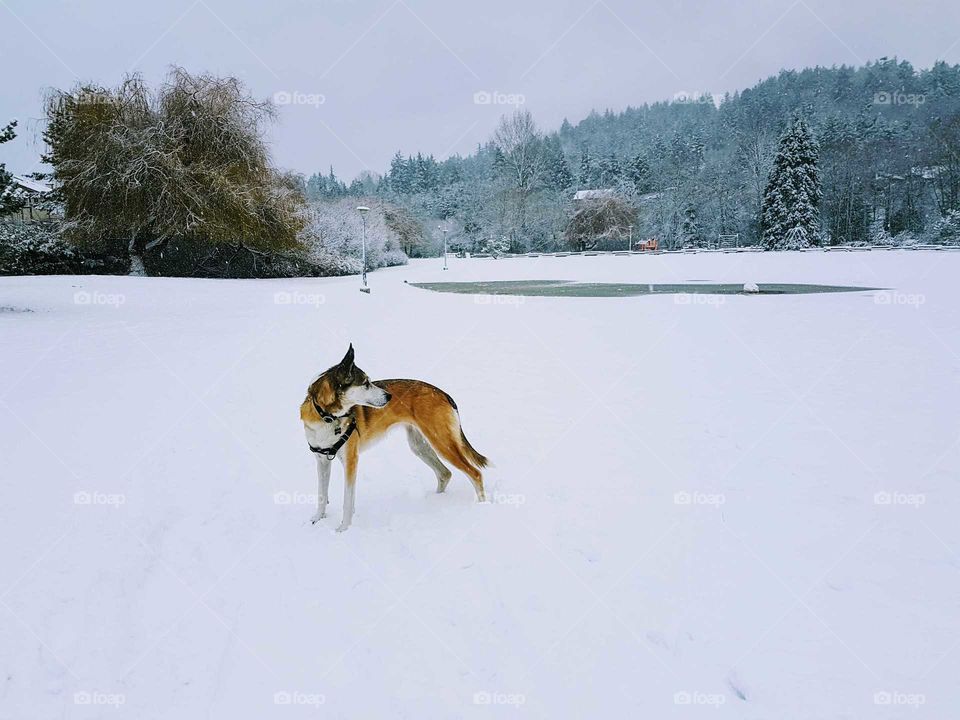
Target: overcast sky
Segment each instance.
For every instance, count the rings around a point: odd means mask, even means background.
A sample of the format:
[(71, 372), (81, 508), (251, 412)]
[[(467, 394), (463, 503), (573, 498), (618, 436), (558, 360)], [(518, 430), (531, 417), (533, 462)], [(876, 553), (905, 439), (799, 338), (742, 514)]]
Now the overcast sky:
[(39, 170), (41, 91), (44, 87), (68, 88), (80, 79), (115, 85), (127, 71), (140, 71), (152, 84), (162, 78), (169, 64), (241, 77), (254, 95), (292, 101), (281, 108), (270, 138), (276, 164), (309, 174), (332, 166), (347, 181), (365, 168), (382, 172), (395, 151), (432, 153), (440, 159), (454, 153), (467, 154), (490, 136), (500, 114), (513, 108), (505, 102), (522, 99), (543, 129), (556, 129), (565, 117), (575, 123), (592, 109), (618, 109), (693, 91), (723, 92), (745, 87), (784, 68), (863, 62), (885, 56), (897, 56), (923, 68), (940, 59), (960, 63), (960, 4), (954, 0), (659, 0), (486, 0), (478, 3), (453, 0), (174, 0), (145, 3), (134, 0), (0, 0), (0, 125), (13, 117), (20, 119), (20, 138), (0, 147), (0, 159), (16, 174)]

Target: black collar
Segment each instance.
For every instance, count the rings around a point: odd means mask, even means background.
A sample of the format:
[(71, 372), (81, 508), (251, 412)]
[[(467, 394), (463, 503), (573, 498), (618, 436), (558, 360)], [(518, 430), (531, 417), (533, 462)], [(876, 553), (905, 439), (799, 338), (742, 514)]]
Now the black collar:
[(311, 401), (315, 409), (325, 422), (330, 423), (348, 416), (352, 413), (348, 412), (342, 415), (335, 415), (327, 411), (318, 404), (315, 398), (311, 396)]

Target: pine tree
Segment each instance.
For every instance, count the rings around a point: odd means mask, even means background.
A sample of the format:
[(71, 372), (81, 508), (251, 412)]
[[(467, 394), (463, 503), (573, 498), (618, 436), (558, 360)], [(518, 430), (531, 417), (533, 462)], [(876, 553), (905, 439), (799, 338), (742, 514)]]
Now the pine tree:
[(390, 186), (396, 194), (404, 195), (410, 193), (410, 184), (407, 169), (406, 161), (399, 150), (392, 158), (388, 176)]
[(589, 188), (593, 182), (595, 173), (592, 159), (586, 149), (581, 154), (581, 159), (578, 178), (580, 186)]
[(651, 186), (650, 167), (643, 155), (637, 154), (628, 163), (624, 174), (626, 179), (632, 187), (631, 190), (638, 195), (640, 195), (650, 192)]
[(767, 249), (794, 249), (816, 244), (819, 231), (819, 206), (822, 195), (818, 171), (819, 147), (806, 122), (798, 116), (781, 138), (773, 166), (770, 172), (761, 210), (761, 243)]
[(554, 136), (546, 143), (547, 161), (547, 185), (555, 191), (561, 192), (571, 187), (574, 181), (558, 138)]
[[(0, 163), (0, 215), (15, 211), (21, 207), (21, 202), (12, 195), (13, 188), (12, 175), (6, 171), (4, 163)], [(13, 140), (16, 136), (14, 129), (18, 122), (14, 120), (0, 130), (0, 144)]]

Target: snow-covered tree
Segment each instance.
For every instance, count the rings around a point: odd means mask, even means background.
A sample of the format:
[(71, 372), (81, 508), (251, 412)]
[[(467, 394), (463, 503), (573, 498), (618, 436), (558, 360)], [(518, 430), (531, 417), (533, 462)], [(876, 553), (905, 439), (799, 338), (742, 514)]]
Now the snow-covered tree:
[(766, 249), (784, 249), (809, 246), (816, 243), (819, 231), (819, 205), (822, 196), (818, 171), (819, 146), (806, 122), (798, 115), (783, 135), (768, 179), (761, 212), (761, 242)]
[[(13, 188), (12, 175), (6, 171), (4, 163), (0, 163), (0, 215), (18, 210), (22, 203), (19, 198), (14, 195)], [(4, 127), (0, 129), (0, 145), (12, 140), (16, 137), (15, 128), (17, 124), (17, 120), (13, 120)]]
[(272, 105), (250, 98), (238, 79), (192, 74), (174, 66), (164, 84), (153, 93), (138, 75), (128, 76), (116, 90), (81, 84), (71, 92), (53, 91), (46, 101), (47, 124), (44, 134), (49, 150), (44, 159), (50, 163), (65, 205), (64, 238), (89, 247), (131, 254), (132, 271), (141, 266), (142, 253), (160, 248), (171, 239), (184, 238), (215, 244), (227, 244), (253, 252), (299, 249), (297, 237), (302, 224), (303, 199), (295, 180), (272, 167), (262, 127), (272, 114)]

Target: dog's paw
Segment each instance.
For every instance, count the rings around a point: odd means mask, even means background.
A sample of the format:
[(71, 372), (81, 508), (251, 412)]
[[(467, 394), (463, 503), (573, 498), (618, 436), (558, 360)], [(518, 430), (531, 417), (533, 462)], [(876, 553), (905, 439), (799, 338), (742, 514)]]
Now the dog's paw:
[(336, 529), (336, 533), (341, 533), (347, 530), (350, 526), (349, 524), (345, 523), (341, 523)]
[(326, 511), (319, 511), (311, 517), (311, 524), (315, 524), (320, 520), (326, 517)]

